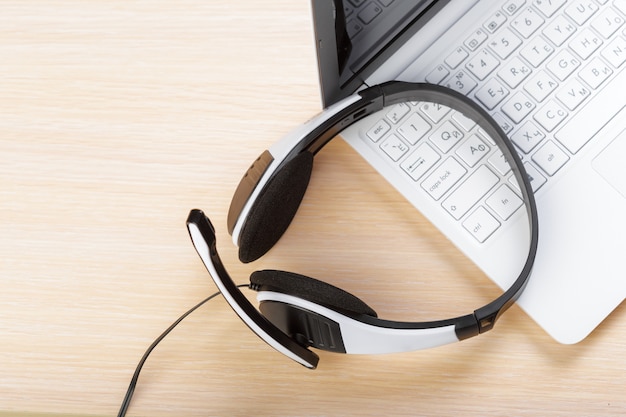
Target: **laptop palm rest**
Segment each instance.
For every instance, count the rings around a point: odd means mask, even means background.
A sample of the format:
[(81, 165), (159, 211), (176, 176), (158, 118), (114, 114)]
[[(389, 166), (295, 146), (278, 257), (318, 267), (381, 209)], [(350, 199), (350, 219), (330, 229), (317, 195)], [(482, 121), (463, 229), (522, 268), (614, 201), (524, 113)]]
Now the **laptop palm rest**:
[(623, 129), (611, 143), (609, 143), (593, 161), (592, 166), (622, 197), (626, 198), (626, 164), (623, 162), (626, 161), (626, 129)]

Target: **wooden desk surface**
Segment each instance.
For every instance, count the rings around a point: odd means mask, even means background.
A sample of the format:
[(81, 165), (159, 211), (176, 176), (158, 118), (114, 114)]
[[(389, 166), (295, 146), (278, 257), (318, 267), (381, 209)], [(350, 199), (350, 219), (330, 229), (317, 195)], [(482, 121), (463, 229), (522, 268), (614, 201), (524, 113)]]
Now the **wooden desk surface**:
[[(240, 265), (225, 229), (226, 213), (234, 187), (251, 161), (279, 137), (320, 110), (309, 1), (69, 1), (8, 0), (0, 8), (0, 410), (6, 412), (115, 415), (138, 360), (152, 340), (179, 315), (215, 289), (191, 245), (184, 223), (190, 208), (203, 208), (218, 228), (218, 246), (233, 278), (242, 284), (254, 269), (280, 268), (322, 278), (362, 297), (385, 318), (432, 319), (466, 312), (498, 295), (498, 289), (466, 260), (344, 143), (336, 140), (318, 158), (311, 185), (300, 212), (285, 237), (267, 256), (251, 265)], [(143, 371), (128, 415), (154, 416), (206, 416), (490, 415), (597, 416), (626, 414), (626, 308), (623, 304), (586, 340), (574, 346), (558, 345), (517, 307), (511, 309), (492, 332), (456, 345), (399, 355), (351, 356), (322, 353), (318, 371), (307, 371), (266, 346), (237, 319), (222, 299), (216, 299), (192, 315), (154, 351)]]

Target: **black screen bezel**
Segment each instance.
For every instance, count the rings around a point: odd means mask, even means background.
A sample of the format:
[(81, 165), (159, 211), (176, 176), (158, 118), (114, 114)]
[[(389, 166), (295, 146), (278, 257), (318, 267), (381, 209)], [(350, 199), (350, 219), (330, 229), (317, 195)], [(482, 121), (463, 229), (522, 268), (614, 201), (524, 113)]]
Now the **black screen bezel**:
[[(346, 49), (338, 45), (338, 40), (346, 37), (336, 31), (346, 26), (340, 21), (338, 25), (334, 16), (343, 16), (343, 13), (335, 13), (335, 4), (341, 4), (343, 0), (311, 0), (313, 16), (313, 20), (320, 86), (323, 107), (325, 108), (352, 94), (365, 84), (365, 80), (371, 75), (394, 53), (414, 35), (451, 0), (433, 0), (420, 11), (416, 13), (404, 22), (404, 26), (391, 38), (383, 42), (379, 49), (368, 61), (355, 72), (341, 64), (338, 51)], [(350, 75), (345, 75), (346, 71), (350, 71)], [(344, 75), (339, 67), (343, 67)]]

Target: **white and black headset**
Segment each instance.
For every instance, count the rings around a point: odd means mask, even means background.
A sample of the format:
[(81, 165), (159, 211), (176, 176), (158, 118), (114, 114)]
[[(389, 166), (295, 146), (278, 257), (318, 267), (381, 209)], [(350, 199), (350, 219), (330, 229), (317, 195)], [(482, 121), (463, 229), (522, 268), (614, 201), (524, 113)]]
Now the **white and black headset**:
[(250, 288), (258, 291), (259, 311), (247, 299), (226, 271), (217, 252), (215, 231), (210, 221), (202, 211), (195, 209), (190, 212), (187, 225), (193, 244), (218, 288), (237, 315), (262, 339), (275, 349), (312, 370), (320, 359), (309, 347), (341, 353), (373, 354), (409, 351), (432, 347), (465, 339), (492, 329), (496, 321), (520, 296), (528, 281), (537, 250), (538, 238), (537, 210), (529, 178), (515, 149), (497, 123), (482, 109), (466, 97), (447, 88), (429, 84), (394, 81), (365, 89), (333, 105), (286, 136), (255, 160), (243, 177), (234, 195), (228, 215), (228, 229), (239, 248), (239, 257), (242, 262), (251, 262), (266, 253), (280, 238), (294, 217), (306, 190), (312, 170), (314, 155), (341, 131), (355, 122), (388, 106), (411, 101), (438, 103), (460, 112), (474, 121), (496, 142), (512, 169), (526, 207), (530, 237), (529, 251), (523, 268), (509, 288), (496, 299), (466, 315), (429, 322), (402, 322), (378, 318), (373, 309), (352, 294), (324, 282), (294, 273), (271, 270), (255, 271), (250, 278)]

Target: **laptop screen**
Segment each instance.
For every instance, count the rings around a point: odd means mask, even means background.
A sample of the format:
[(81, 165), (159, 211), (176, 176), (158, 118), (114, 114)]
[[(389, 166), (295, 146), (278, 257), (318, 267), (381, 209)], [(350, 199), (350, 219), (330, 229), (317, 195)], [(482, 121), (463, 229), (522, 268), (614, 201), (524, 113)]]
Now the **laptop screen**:
[(312, 0), (313, 17), (316, 40), (316, 45), (323, 104), (326, 107), (355, 92), (378, 67), (383, 62), (424, 25), (448, 0)]

